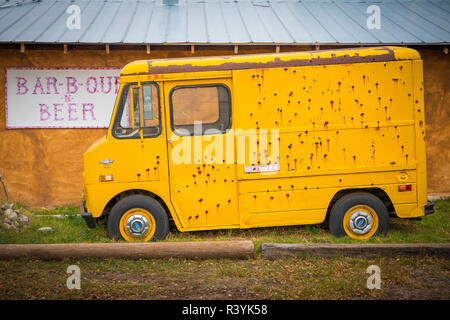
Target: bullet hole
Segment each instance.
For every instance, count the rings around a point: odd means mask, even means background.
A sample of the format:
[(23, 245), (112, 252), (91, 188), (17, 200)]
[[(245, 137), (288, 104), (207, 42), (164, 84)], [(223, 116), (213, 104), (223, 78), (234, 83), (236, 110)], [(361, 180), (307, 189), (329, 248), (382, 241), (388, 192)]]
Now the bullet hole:
[(339, 179), (339, 182), (342, 182), (342, 179)]
[(189, 216), (188, 218), (189, 220), (192, 219), (192, 216)]
[(275, 198), (272, 196), (270, 196), (270, 200), (273, 200)]
[(205, 214), (208, 214), (208, 210), (207, 211), (206, 209)]
[(289, 197), (289, 194), (287, 192), (286, 197)]
[(393, 161), (389, 164), (391, 165), (395, 165), (396, 163), (397, 162)]
[(252, 197), (256, 199), (257, 196), (256, 195), (252, 195), (254, 196)]
[(231, 199), (228, 199), (228, 203), (231, 203)]
[(218, 209), (220, 207), (220, 203), (219, 202), (216, 206)]
[(293, 91), (290, 91), (289, 94), (289, 96), (292, 96), (293, 95)]
[(195, 219), (198, 219), (199, 217), (199, 215), (197, 215), (196, 214)]
[(198, 201), (198, 202), (202, 202), (203, 200), (201, 197)]

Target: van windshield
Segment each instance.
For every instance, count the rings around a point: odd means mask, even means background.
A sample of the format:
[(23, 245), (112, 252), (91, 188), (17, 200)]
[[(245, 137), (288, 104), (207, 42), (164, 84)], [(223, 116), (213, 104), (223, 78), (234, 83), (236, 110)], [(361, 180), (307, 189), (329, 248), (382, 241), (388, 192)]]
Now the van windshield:
[(113, 136), (117, 138), (140, 138), (142, 133), (143, 138), (159, 136), (161, 129), (159, 110), (158, 88), (155, 83), (147, 83), (141, 83), (140, 86), (136, 83), (126, 84), (123, 88), (117, 108), (115, 119), (112, 130)]

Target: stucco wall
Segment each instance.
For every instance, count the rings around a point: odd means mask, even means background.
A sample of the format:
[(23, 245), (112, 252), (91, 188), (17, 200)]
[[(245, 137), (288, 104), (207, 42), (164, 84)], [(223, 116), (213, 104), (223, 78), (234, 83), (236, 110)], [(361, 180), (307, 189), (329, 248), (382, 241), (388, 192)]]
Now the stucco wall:
[[(192, 56), (188, 48), (163, 47), (164, 49), (152, 51), (149, 56), (144, 50), (113, 50), (108, 54), (103, 50), (94, 49), (88, 50), (69, 50), (65, 55), (62, 49), (32, 49), (21, 53), (16, 49), (0, 49), (0, 171), (7, 185), (10, 198), (15, 201), (20, 200), (29, 205), (48, 207), (69, 204), (78, 204), (82, 198), (82, 155), (91, 144), (107, 132), (103, 129), (5, 129), (5, 67), (121, 67), (131, 61), (139, 59)], [(448, 146), (450, 131), (446, 128), (450, 119), (450, 110), (447, 106), (450, 96), (448, 89), (449, 83), (450, 59), (440, 50), (424, 49), (420, 51), (424, 62), (427, 143), (428, 175), (428, 191), (436, 193), (450, 193), (450, 167)], [(232, 48), (210, 48), (196, 51), (195, 56), (232, 54)], [(261, 47), (241, 48), (238, 53), (273, 52), (273, 47)], [(291, 46), (290, 50), (300, 50), (305, 48)], [(5, 198), (0, 192), (0, 199)]]

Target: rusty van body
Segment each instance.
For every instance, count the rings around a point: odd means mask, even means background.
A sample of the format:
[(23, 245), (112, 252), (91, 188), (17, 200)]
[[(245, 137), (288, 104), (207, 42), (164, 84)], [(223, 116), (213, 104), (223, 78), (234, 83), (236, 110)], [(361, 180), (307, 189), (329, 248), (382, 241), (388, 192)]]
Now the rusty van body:
[(169, 220), (181, 231), (316, 224), (327, 221), (334, 235), (363, 239), (387, 232), (390, 217), (417, 218), (433, 212), (433, 204), (427, 201), (424, 103), (422, 61), (416, 50), (394, 47), (378, 47), (323, 51), (135, 61), (122, 68), (120, 79), (121, 84), (107, 136), (94, 144), (84, 155), (84, 178), (86, 201), (81, 213), (90, 227), (95, 226), (95, 219), (108, 215), (108, 230), (110, 237), (129, 241), (163, 239), (167, 236)]

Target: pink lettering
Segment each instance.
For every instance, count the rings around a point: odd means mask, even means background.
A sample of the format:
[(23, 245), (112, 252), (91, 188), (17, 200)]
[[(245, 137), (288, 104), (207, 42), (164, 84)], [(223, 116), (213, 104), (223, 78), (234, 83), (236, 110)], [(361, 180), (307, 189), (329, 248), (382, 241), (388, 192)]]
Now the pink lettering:
[(46, 77), (47, 83), (47, 94), (51, 94), (50, 87), (53, 86), (54, 94), (59, 94), (57, 87), (57, 81), (56, 77)]
[(107, 94), (111, 91), (112, 87), (112, 76), (108, 76), (107, 79), (108, 77), (108, 89), (109, 90), (105, 91), (104, 86), (104, 78), (103, 76), (101, 77), (100, 78), (101, 91), (106, 94)]
[(50, 117), (50, 113), (48, 111), (48, 106), (45, 104), (39, 104), (40, 108), (40, 121), (47, 121)]
[(76, 121), (79, 119), (77, 118), (72, 118), (72, 112), (76, 113), (77, 109), (75, 108), (72, 108), (72, 106), (76, 106), (75, 107), (78, 105), (75, 103), (68, 103), (68, 113), (69, 119), (67, 120), (72, 121)]
[(62, 118), (58, 118), (59, 112), (62, 112), (62, 109), (60, 108), (58, 108), (58, 106), (62, 106), (64, 104), (59, 104), (55, 103), (54, 106), (54, 120), (57, 121), (61, 121), (65, 120)]
[[(17, 90), (16, 95), (23, 95), (27, 93), (28, 91), (28, 89), (26, 85), (27, 81), (25, 78), (21, 77), (16, 77), (17, 81)], [(23, 91), (22, 92), (22, 87), (25, 90)]]
[[(82, 106), (83, 120), (86, 120), (86, 113), (89, 112), (90, 112), (93, 120), (96, 120), (94, 113), (94, 105), (91, 103), (82, 103)], [(89, 109), (88, 107), (89, 105)]]
[[(94, 77), (92, 76), (88, 78), (86, 82), (86, 89), (88, 93), (93, 94), (97, 91), (97, 79)], [(92, 79), (94, 82), (94, 87), (92, 88), (90, 88), (90, 86)]]
[[(75, 94), (78, 90), (77, 81), (75, 77), (66, 77), (67, 85), (67, 89), (66, 94)], [(70, 89), (73, 88), (73, 90)]]
[(37, 93), (37, 89), (40, 89), (41, 93), (39, 94), (45, 94), (42, 84), (40, 78), (41, 80), (41, 77), (37, 77), (36, 80), (35, 86), (33, 91), (32, 94), (36, 94)]
[(117, 76), (115, 76), (115, 94), (117, 94), (119, 90), (120, 84), (119, 77)]

